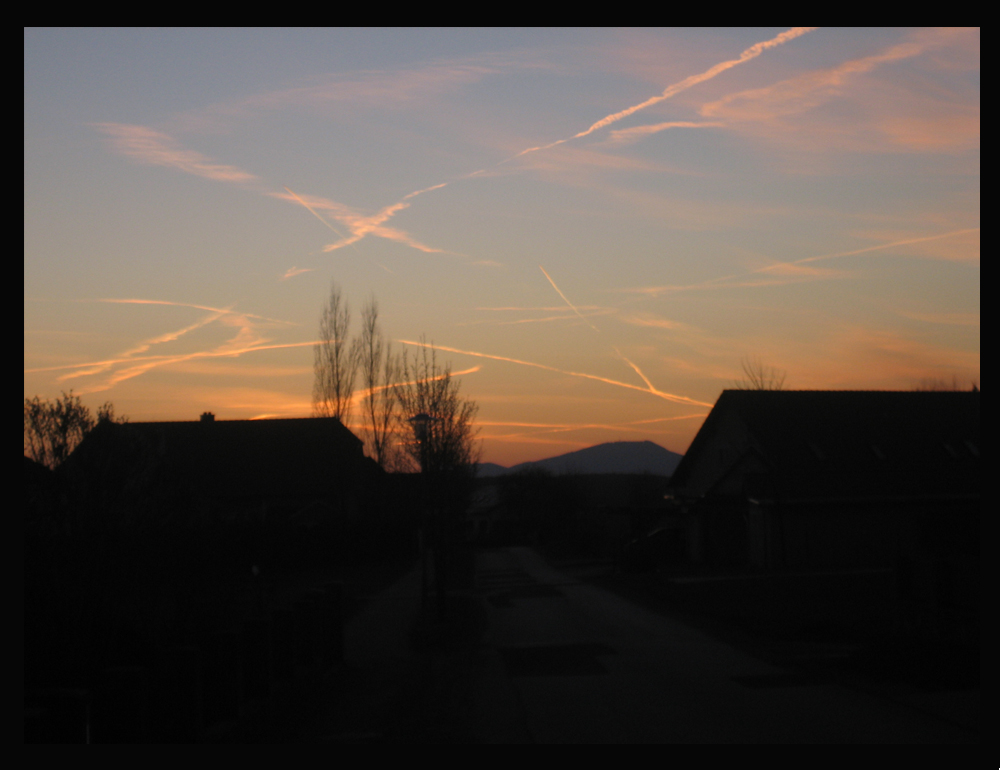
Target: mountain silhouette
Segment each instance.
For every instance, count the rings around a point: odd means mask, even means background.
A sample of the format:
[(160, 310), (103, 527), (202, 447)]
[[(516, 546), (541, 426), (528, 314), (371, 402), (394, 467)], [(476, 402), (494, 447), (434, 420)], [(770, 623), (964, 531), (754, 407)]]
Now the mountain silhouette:
[(657, 475), (670, 476), (683, 457), (649, 441), (620, 441), (605, 443), (557, 456), (537, 461), (522, 463), (508, 468), (492, 463), (480, 463), (478, 476), (483, 477), (493, 477), (535, 468), (542, 469), (558, 475), (610, 473), (627, 474), (648, 473)]

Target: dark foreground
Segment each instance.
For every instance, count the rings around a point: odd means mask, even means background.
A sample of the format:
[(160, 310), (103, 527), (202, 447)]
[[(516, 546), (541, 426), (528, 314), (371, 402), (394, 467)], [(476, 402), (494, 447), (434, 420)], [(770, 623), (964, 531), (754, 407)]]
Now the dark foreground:
[[(733, 592), (680, 592), (673, 596), (654, 589), (648, 577), (618, 575), (606, 563), (567, 558), (546, 560), (531, 548), (486, 549), (477, 554), (474, 588), (450, 593), (442, 615), (433, 602), (422, 608), (420, 570), (394, 568), (363, 576), (370, 590), (357, 590), (346, 622), (342, 663), (313, 655), (271, 676), (267, 693), (241, 698), (236, 710), (224, 719), (204, 720), (189, 739), (201, 742), (477, 743), (806, 742), (884, 742), (977, 743), (979, 739), (979, 684), (967, 665), (943, 666), (940, 657), (909, 660), (903, 648), (883, 649), (832, 633), (788, 633), (736, 623), (717, 598)], [(288, 592), (310, 592), (306, 583), (288, 583)], [(887, 669), (887, 660), (897, 660), (897, 671)]]
[(347, 663), (331, 681), (327, 699), (317, 718), (304, 725), (299, 740), (354, 742), (586, 743), (597, 742), (947, 742), (979, 742), (979, 684), (866, 670), (859, 645), (825, 638), (776, 640), (706, 616), (679, 621), (663, 602), (633, 582), (614, 577), (604, 565), (565, 561), (559, 571), (529, 548), (509, 548), (480, 552), (474, 591), (451, 595), (444, 622), (420, 613), (420, 575), (410, 574), (378, 596), (347, 630)]

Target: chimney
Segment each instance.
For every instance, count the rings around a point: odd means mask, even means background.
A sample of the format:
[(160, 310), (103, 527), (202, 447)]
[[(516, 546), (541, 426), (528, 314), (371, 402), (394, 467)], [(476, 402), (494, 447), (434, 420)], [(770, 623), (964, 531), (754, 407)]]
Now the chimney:
[(200, 417), (200, 422), (205, 423), (210, 423), (215, 421), (215, 415), (211, 412), (203, 412)]

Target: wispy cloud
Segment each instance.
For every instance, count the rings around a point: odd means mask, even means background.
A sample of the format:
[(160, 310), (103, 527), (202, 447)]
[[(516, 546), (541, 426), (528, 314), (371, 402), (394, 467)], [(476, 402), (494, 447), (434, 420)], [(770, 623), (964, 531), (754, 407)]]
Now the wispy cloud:
[[(846, 61), (834, 67), (806, 73), (766, 87), (737, 92), (701, 106), (700, 115), (722, 120), (730, 127), (751, 130), (812, 150), (831, 149), (871, 150), (899, 149), (936, 152), (979, 146), (979, 95), (965, 99), (955, 93), (945, 95), (936, 87), (915, 90), (906, 79), (882, 81), (863, 78), (877, 69), (940, 50), (945, 46), (965, 47), (970, 43), (968, 31), (949, 29), (916, 31), (909, 41), (895, 45), (875, 54)], [(851, 106), (839, 111), (819, 108), (837, 100), (849, 100)]]
[(593, 124), (589, 128), (570, 137), (542, 146), (529, 148), (521, 152), (519, 156), (550, 148), (574, 139), (582, 138), (638, 112), (672, 97), (681, 92), (715, 77), (725, 71), (757, 57), (766, 50), (782, 44), (816, 29), (815, 27), (797, 27), (786, 31), (769, 40), (760, 42), (743, 51), (738, 58), (721, 62), (699, 74), (690, 76), (665, 88), (662, 93), (618, 112), (610, 114)]
[[(315, 342), (273, 344), (271, 339), (262, 333), (262, 326), (291, 325), (286, 322), (255, 315), (237, 312), (231, 308), (219, 308), (160, 300), (128, 299), (104, 299), (95, 301), (114, 304), (159, 305), (191, 308), (210, 311), (208, 315), (186, 326), (144, 340), (114, 357), (89, 362), (25, 369), (25, 373), (53, 371), (65, 371), (56, 379), (60, 382), (104, 375), (99, 381), (83, 385), (79, 390), (82, 394), (107, 390), (119, 383), (142, 375), (155, 368), (206, 358), (221, 357), (238, 357), (249, 352), (310, 345)], [(155, 346), (175, 342), (187, 334), (216, 322), (235, 330), (229, 340), (205, 350), (157, 355), (144, 355)]]
[(582, 320), (596, 332), (600, 332), (595, 325), (588, 320), (584, 316), (569, 300), (566, 296), (559, 288), (545, 269), (539, 264), (539, 268), (553, 288), (566, 303), (569, 308)]
[[(660, 393), (649, 379), (635, 363), (627, 357), (616, 347), (612, 345), (612, 349), (616, 356), (635, 372), (645, 384), (651, 393)], [(586, 319), (559, 288), (548, 273), (540, 266), (539, 266), (545, 276), (554, 289), (573, 311), (592, 328), (595, 332), (600, 333), (600, 330), (592, 323)]]
[(301, 204), (329, 227), (335, 229), (317, 212), (324, 211), (351, 231), (349, 236), (340, 236), (339, 240), (323, 247), (323, 252), (331, 252), (354, 244), (369, 235), (395, 241), (426, 253), (445, 254), (453, 253), (421, 243), (407, 233), (392, 227), (388, 227), (384, 224), (400, 211), (408, 208), (411, 204), (401, 201), (387, 206), (374, 214), (365, 214), (358, 210), (332, 200), (316, 196), (299, 195), (286, 188), (286, 193), (270, 193), (273, 197)]
[[(704, 419), (708, 412), (699, 412), (692, 414), (619, 423), (563, 423), (516, 421), (499, 421), (483, 420), (477, 421), (477, 426), (485, 429), (483, 437), (492, 440), (506, 441), (533, 440), (540, 436), (580, 432), (598, 431), (634, 435), (662, 436), (674, 433), (661, 424), (697, 419)], [(494, 432), (489, 428), (521, 428), (512, 432)], [(653, 427), (659, 423), (661, 427)]]
[(242, 349), (234, 349), (203, 351), (190, 354), (174, 355), (162, 355), (127, 357), (119, 357), (81, 363), (63, 364), (41, 367), (24, 368), (24, 373), (34, 373), (56, 371), (88, 367), (139, 362), (157, 362), (166, 363), (202, 357), (226, 357), (235, 358), (245, 353), (258, 351), (309, 346), (314, 346), (318, 341), (292, 343), (269, 345), (257, 345)]
[(297, 201), (311, 213), (323, 224), (340, 238), (344, 238), (343, 234), (341, 233), (335, 228), (304, 200), (287, 186), (283, 188)]
[(767, 87), (737, 92), (702, 106), (700, 113), (708, 117), (724, 117), (728, 120), (770, 120), (779, 116), (797, 114), (813, 108), (826, 101), (841, 90), (850, 77), (869, 72), (880, 65), (918, 56), (926, 47), (911, 41), (893, 46), (882, 53), (845, 62), (833, 68), (805, 74)]
[(299, 268), (294, 266), (288, 269), (281, 277), (281, 280), (286, 280), (293, 277), (309, 272), (314, 271), (314, 268)]
[(789, 355), (796, 365), (790, 373), (798, 387), (908, 389), (925, 377), (937, 377), (949, 380), (956, 374), (962, 382), (978, 377), (980, 362), (979, 350), (963, 350), (922, 341), (900, 331), (857, 324), (834, 329), (827, 339), (818, 344), (814, 339)]
[(449, 183), (440, 183), (410, 193), (404, 196), (402, 200), (407, 200), (416, 197), (425, 193), (440, 189), (446, 187)]
[(456, 377), (479, 372), (482, 367), (478, 365), (466, 369), (455, 371), (450, 371), (446, 374), (440, 374), (432, 377), (415, 380), (401, 381), (388, 384), (375, 386), (371, 388), (365, 388), (357, 389), (352, 392), (350, 397), (352, 404), (359, 404), (370, 395), (395, 388), (415, 385), (420, 383), (431, 382), (444, 379), (446, 377)]
[(690, 325), (670, 319), (648, 315), (622, 314), (619, 319), (624, 322), (634, 325), (665, 329), (674, 330), (688, 330), (693, 328)]
[[(114, 147), (125, 156), (143, 163), (172, 167), (182, 171), (216, 181), (239, 184), (254, 183), (255, 188), (267, 195), (302, 205), (338, 236), (339, 240), (322, 248), (326, 253), (354, 244), (369, 235), (389, 239), (426, 253), (448, 254), (452, 252), (424, 244), (403, 231), (384, 224), (395, 215), (411, 205), (405, 201), (425, 192), (445, 187), (446, 182), (407, 194), (403, 200), (385, 207), (373, 214), (366, 214), (361, 211), (325, 198), (314, 196), (300, 196), (285, 186), (284, 192), (267, 192), (256, 176), (237, 167), (216, 163), (200, 153), (182, 148), (172, 137), (144, 126), (104, 123), (94, 125), (97, 129), (110, 136)], [(324, 211), (348, 228), (350, 235), (342, 235), (319, 211)]]
[(188, 333), (203, 327), (221, 318), (232, 310), (228, 308), (223, 310), (214, 311), (207, 316), (181, 329), (155, 336), (122, 353), (126, 358), (144, 353), (155, 345), (173, 342)]
[(981, 325), (981, 318), (980, 313), (930, 313), (904, 312), (900, 311), (899, 315), (911, 319), (933, 324), (978, 327)]
[(237, 121), (242, 121), (253, 116), (273, 112), (316, 112), (342, 120), (351, 118), (368, 110), (379, 110), (422, 107), (435, 103), (437, 97), (478, 82), (491, 75), (519, 69), (545, 67), (545, 63), (536, 59), (485, 54), (479, 57), (441, 61), (415, 68), (368, 70), (346, 75), (322, 75), (303, 85), (267, 91), (210, 105), (175, 116), (171, 122), (182, 130), (201, 131), (218, 131)]
[[(458, 326), (487, 325), (502, 326), (571, 321), (575, 322), (574, 316), (562, 313), (557, 315), (509, 320), (491, 319), (484, 319), (473, 321), (458, 322)], [(582, 313), (585, 319), (591, 317), (605, 316), (615, 313), (614, 309), (606, 308), (602, 308)]]
[(536, 368), (561, 374), (593, 380), (620, 387), (653, 395), (672, 402), (712, 407), (712, 404), (691, 399), (687, 397), (647, 388), (606, 378), (591, 374), (565, 370), (550, 366), (508, 357), (454, 348), (407, 340), (397, 340), (402, 344), (420, 347), (433, 347), (440, 351), (449, 352), (500, 361)]
[(204, 310), (222, 314), (232, 313), (249, 318), (282, 325), (295, 326), (299, 324), (288, 321), (255, 314), (234, 311), (230, 308), (219, 308), (211, 306), (165, 300), (157, 300), (130, 298), (103, 298), (94, 300), (79, 300), (83, 302), (94, 302), (114, 304), (160, 305), (165, 306), (190, 308)]
[(845, 277), (844, 271), (807, 266), (813, 262), (854, 256), (967, 235), (981, 232), (979, 227), (961, 229), (933, 235), (901, 239), (886, 243), (855, 249), (808, 257), (794, 261), (774, 263), (743, 272), (725, 275), (695, 284), (654, 286), (631, 288), (624, 291), (655, 296), (666, 293), (701, 290), (772, 286), (803, 281)]
[(172, 137), (145, 126), (113, 123), (98, 123), (93, 126), (111, 138), (111, 142), (118, 152), (141, 163), (175, 168), (182, 171), (216, 181), (241, 184), (254, 183), (259, 181), (256, 176), (235, 166), (216, 163), (209, 158), (194, 150), (185, 149)]
[[(475, 309), (481, 311), (505, 311), (528, 312), (564, 312), (571, 309), (561, 305), (559, 306), (511, 306), (485, 307), (476, 307)], [(589, 305), (579, 306), (582, 310), (592, 311), (608, 309), (600, 306)]]
[(207, 316), (182, 328), (152, 337), (121, 353), (119, 358), (112, 362), (97, 362), (60, 377), (60, 381), (95, 375), (109, 370), (115, 365), (134, 360), (154, 346), (175, 341), (185, 335), (218, 320), (231, 310), (229, 309), (212, 310)]
[(295, 378), (312, 377), (314, 369), (311, 362), (307, 365), (277, 365), (271, 364), (255, 365), (233, 359), (210, 358), (212, 359), (195, 359), (173, 365), (171, 371), (182, 372), (202, 376), (217, 376), (247, 378)]
[[(271, 350), (314, 346), (316, 341), (279, 344), (254, 344), (239, 346), (232, 340), (213, 349), (174, 355), (148, 356), (113, 359), (98, 364), (108, 363), (119, 366), (105, 381), (82, 387), (79, 392), (83, 394), (109, 390), (119, 383), (142, 375), (156, 368), (203, 358), (228, 357), (235, 358), (250, 353)], [(81, 366), (90, 366), (94, 364), (75, 364), (66, 366), (26, 369), (25, 373), (74, 368)], [(61, 377), (59, 381), (64, 381), (68, 377)]]
[(726, 123), (717, 121), (698, 122), (688, 121), (672, 121), (656, 124), (639, 126), (611, 131), (609, 135), (609, 141), (615, 144), (626, 144), (631, 143), (663, 131), (675, 128), (700, 128), (725, 127)]
[(980, 227), (966, 228), (933, 235), (907, 238), (863, 248), (804, 258), (790, 262), (784, 262), (759, 268), (756, 272), (780, 271), (787, 268), (823, 260), (852, 256), (906, 246), (926, 243), (943, 239), (948, 239), (980, 232)]

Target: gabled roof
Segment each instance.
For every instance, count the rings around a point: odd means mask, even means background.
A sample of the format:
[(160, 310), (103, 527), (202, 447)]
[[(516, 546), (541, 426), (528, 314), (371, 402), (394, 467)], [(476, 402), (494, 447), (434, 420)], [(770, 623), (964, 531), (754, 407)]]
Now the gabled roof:
[(97, 455), (115, 446), (127, 446), (150, 454), (171, 479), (184, 484), (195, 494), (217, 498), (318, 498), (326, 495), (338, 485), (355, 482), (364, 462), (362, 442), (335, 417), (323, 418), (133, 423), (119, 424), (104, 423), (92, 432), (74, 454)]
[(723, 476), (752, 454), (757, 465), (767, 468), (767, 494), (785, 499), (978, 497), (980, 493), (980, 392), (806, 391), (767, 391), (727, 390), (722, 393), (672, 478), (671, 485), (679, 495), (699, 497), (709, 492), (711, 484), (706, 484), (705, 469), (727, 448), (733, 449)]

